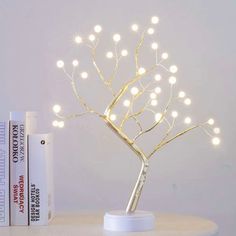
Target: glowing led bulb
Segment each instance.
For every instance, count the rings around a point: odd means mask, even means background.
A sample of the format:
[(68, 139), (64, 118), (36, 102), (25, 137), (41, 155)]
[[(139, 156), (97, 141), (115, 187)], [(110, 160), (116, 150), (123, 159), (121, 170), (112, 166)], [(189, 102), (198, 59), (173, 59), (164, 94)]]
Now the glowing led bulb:
[(86, 72), (82, 72), (80, 75), (82, 79), (87, 79), (88, 77), (88, 73)]
[(139, 74), (141, 75), (145, 73), (146, 71), (146, 69), (142, 67), (140, 67), (138, 71)]
[(138, 94), (139, 90), (137, 87), (132, 87), (130, 91), (132, 95), (134, 95)]
[(157, 50), (158, 48), (158, 44), (155, 42), (154, 41), (151, 45), (151, 47), (153, 50)]
[(154, 34), (154, 29), (153, 28), (149, 28), (147, 31), (148, 34), (150, 35)]
[(210, 118), (207, 122), (209, 125), (213, 125), (215, 123), (214, 119)]
[(172, 76), (170, 77), (169, 78), (169, 83), (172, 85), (176, 83), (176, 77)]
[(79, 64), (78, 59), (77, 61), (76, 59), (72, 61), (72, 65), (75, 67), (77, 67)]
[(164, 61), (165, 60), (168, 58), (168, 53), (162, 53), (161, 57)]
[(151, 23), (153, 24), (157, 24), (159, 22), (159, 18), (157, 16), (153, 16), (151, 19)]
[(156, 122), (160, 122), (161, 118), (162, 118), (162, 114), (160, 113), (156, 113), (155, 116), (155, 120)]
[(128, 99), (124, 100), (123, 104), (125, 107), (129, 107), (130, 105), (130, 100), (126, 100)]
[(135, 24), (131, 25), (131, 27), (132, 31), (137, 32), (139, 28), (137, 24)]
[(124, 57), (128, 55), (128, 51), (125, 49), (124, 48), (121, 52), (121, 56), (125, 56)]
[(190, 105), (191, 103), (191, 99), (190, 98), (186, 98), (184, 101), (185, 106), (186, 105)]
[(94, 25), (94, 30), (96, 33), (100, 33), (102, 31), (102, 27), (100, 25), (96, 25), (95, 27)]
[(177, 118), (178, 116), (178, 112), (176, 111), (172, 111), (171, 115), (173, 118)]
[(184, 120), (185, 125), (186, 124), (190, 124), (192, 121), (190, 117), (186, 117)]
[(213, 129), (213, 131), (215, 134), (219, 134), (220, 132), (220, 128), (216, 127)]
[(149, 97), (152, 99), (156, 99), (157, 98), (157, 94), (155, 93), (150, 93)]
[(110, 120), (113, 121), (114, 121), (118, 118), (117, 117), (115, 114), (111, 114), (110, 116)]
[(154, 78), (156, 81), (160, 81), (162, 77), (161, 76), (160, 74), (156, 74), (154, 77)]
[(154, 91), (155, 91), (156, 94), (160, 94), (162, 90), (161, 89), (160, 87), (156, 87)]
[(59, 68), (63, 68), (64, 66), (64, 62), (62, 60), (58, 60), (57, 63), (57, 67)]
[(158, 101), (155, 99), (151, 101), (151, 106), (157, 106), (158, 105)]
[(78, 44), (82, 43), (82, 39), (79, 35), (75, 37), (74, 41)]
[(53, 106), (53, 110), (55, 113), (59, 113), (61, 110), (61, 106), (57, 104)]
[(58, 126), (58, 121), (56, 120), (55, 119), (52, 123), (53, 126), (56, 127)]
[(172, 65), (172, 67), (171, 65), (169, 69), (171, 73), (176, 73), (178, 71), (178, 67), (176, 65)]
[(64, 126), (64, 121), (59, 121), (57, 126), (60, 128), (63, 128)]
[(217, 137), (213, 137), (212, 140), (212, 144), (216, 146), (220, 144), (220, 139)]
[(178, 95), (179, 98), (184, 98), (186, 95), (187, 94), (183, 91), (180, 91)]
[(91, 34), (90, 34), (88, 38), (92, 43), (96, 38), (95, 35)]
[(122, 39), (121, 38), (120, 34), (114, 34), (113, 36), (113, 40), (114, 42), (118, 42)]
[(113, 53), (110, 51), (106, 53), (106, 57), (110, 59), (113, 58)]

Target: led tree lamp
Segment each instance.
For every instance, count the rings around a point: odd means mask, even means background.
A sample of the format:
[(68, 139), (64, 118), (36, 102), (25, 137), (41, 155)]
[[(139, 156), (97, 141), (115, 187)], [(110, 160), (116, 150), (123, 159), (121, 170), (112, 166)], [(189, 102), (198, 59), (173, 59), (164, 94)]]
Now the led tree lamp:
[[(134, 55), (125, 48), (120, 47), (122, 39), (121, 35), (117, 33), (113, 35), (111, 39), (114, 45), (114, 50), (109, 50), (104, 53), (104, 60), (112, 60), (114, 63), (112, 74), (107, 78), (97, 62), (96, 54), (102, 32), (102, 28), (99, 24), (95, 26), (92, 33), (85, 37), (78, 35), (74, 38), (74, 43), (80, 47), (83, 46), (87, 47), (91, 57), (91, 63), (95, 70), (98, 78), (112, 96), (111, 101), (105, 108), (103, 112), (97, 110), (81, 95), (80, 84), (82, 80), (95, 79), (89, 77), (90, 73), (81, 69), (79, 61), (75, 58), (72, 62), (73, 71), (69, 72), (66, 68), (63, 60), (57, 60), (57, 67), (64, 72), (75, 97), (84, 111), (77, 114), (64, 115), (60, 105), (54, 105), (53, 110), (58, 119), (53, 122), (53, 126), (61, 128), (64, 127), (64, 121), (73, 118), (77, 118), (89, 114), (93, 114), (106, 123), (109, 128), (135, 153), (141, 162), (141, 169), (137, 180), (127, 205), (125, 213), (113, 213), (105, 215), (105, 228), (113, 230), (147, 230), (153, 228), (153, 218), (152, 214), (136, 211), (137, 206), (139, 201), (146, 178), (149, 166), (149, 160), (161, 149), (178, 138), (199, 128), (211, 139), (212, 144), (216, 146), (220, 144), (219, 134), (221, 129), (215, 126), (215, 121), (211, 118), (204, 122), (194, 123), (189, 115), (184, 115), (177, 110), (177, 106), (186, 106), (186, 109), (193, 103), (186, 92), (175, 88), (177, 81), (176, 74), (179, 68), (175, 65), (168, 65), (168, 53), (162, 52), (157, 41), (153, 39), (155, 35), (156, 26), (159, 22), (159, 17), (153, 16), (148, 26), (142, 28), (136, 24), (131, 25), (131, 32), (138, 35), (138, 41), (135, 45), (134, 50)], [(114, 81), (117, 76), (121, 61), (129, 59), (134, 61), (135, 68), (129, 70), (133, 71), (133, 76), (129, 77), (117, 90), (114, 85)], [(165, 130), (159, 141), (149, 152), (142, 150), (139, 140), (149, 133), (154, 133), (159, 126)], [(140, 51), (143, 50), (146, 42), (151, 39), (149, 50), (151, 55), (154, 56), (154, 64), (145, 69), (141, 63)], [(121, 220), (121, 224), (130, 221), (131, 217), (136, 223), (132, 226), (130, 223), (122, 228), (116, 227), (110, 228), (106, 224), (110, 219)], [(127, 133), (126, 126), (133, 122), (136, 128), (136, 134)], [(144, 124), (142, 117), (152, 116), (152, 120), (151, 124)], [(124, 112), (116, 113), (116, 107), (123, 107)], [(140, 222), (144, 217), (147, 220), (142, 229)], [(182, 130), (177, 130), (181, 124), (185, 126)], [(79, 79), (75, 72), (79, 73)], [(164, 89), (160, 86), (164, 84)]]

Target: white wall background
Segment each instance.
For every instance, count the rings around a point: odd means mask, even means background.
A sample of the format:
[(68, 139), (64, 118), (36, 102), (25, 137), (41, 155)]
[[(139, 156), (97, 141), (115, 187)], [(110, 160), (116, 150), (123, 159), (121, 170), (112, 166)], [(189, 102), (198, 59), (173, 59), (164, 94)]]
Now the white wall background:
[[(75, 104), (70, 90), (55, 66), (55, 61), (61, 57), (71, 60), (68, 55), (74, 55), (72, 38), (75, 32), (86, 32), (99, 22), (109, 32), (121, 31), (133, 21), (142, 22), (148, 21), (151, 16), (157, 14), (161, 20), (158, 29), (159, 40), (171, 55), (171, 60), (179, 66), (178, 78), (192, 96), (194, 114), (199, 118), (215, 117), (222, 130), (222, 144), (220, 148), (212, 148), (210, 141), (202, 132), (197, 132), (174, 143), (161, 151), (151, 163), (151, 167), (139, 208), (149, 210), (192, 214), (210, 218), (217, 222), (220, 226), (222, 236), (234, 236), (236, 232), (235, 224), (236, 214), (236, 180), (235, 135), (236, 131), (235, 124), (236, 115), (235, 110), (236, 38), (235, 28), (236, 16), (236, 2), (232, 0), (198, 0), (193, 1), (181, 0), (112, 1), (106, 0), (99, 1), (59, 0), (37, 1), (16, 1), (0, 0), (0, 118), (7, 119), (9, 110), (38, 110), (41, 115), (41, 130), (51, 130), (51, 122), (54, 117), (50, 109), (55, 102), (59, 102), (70, 111)], [(125, 207), (139, 169), (139, 163), (134, 155), (96, 118), (90, 116), (66, 123), (66, 129), (53, 131), (55, 135), (55, 194), (57, 211), (73, 211), (119, 209)], [(94, 91), (93, 94), (102, 100), (105, 96)]]

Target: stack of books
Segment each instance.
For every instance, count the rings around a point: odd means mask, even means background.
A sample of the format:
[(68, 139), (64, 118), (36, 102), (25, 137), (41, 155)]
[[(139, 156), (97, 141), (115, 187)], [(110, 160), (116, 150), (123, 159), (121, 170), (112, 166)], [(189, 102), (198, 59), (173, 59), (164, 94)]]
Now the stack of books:
[(53, 218), (54, 212), (53, 189), (52, 142), (52, 135), (48, 133), (46, 134), (36, 134), (37, 124), (37, 113), (33, 112), (10, 112), (10, 121), (0, 121), (0, 226), (33, 225), (47, 225), (49, 221)]

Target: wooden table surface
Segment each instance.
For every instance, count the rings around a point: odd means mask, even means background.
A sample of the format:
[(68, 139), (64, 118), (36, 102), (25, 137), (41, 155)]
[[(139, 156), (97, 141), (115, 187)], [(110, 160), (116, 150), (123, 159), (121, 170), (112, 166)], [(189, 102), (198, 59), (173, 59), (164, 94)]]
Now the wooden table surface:
[(202, 218), (192, 216), (169, 214), (157, 214), (156, 228), (154, 231), (144, 232), (137, 232), (127, 233), (113, 232), (103, 231), (103, 214), (65, 214), (56, 216), (51, 223), (47, 226), (30, 226), (32, 227), (23, 226), (1, 227), (0, 230), (0, 236), (69, 236), (98, 236), (102, 235), (107, 236), (125, 236), (129, 235), (134, 236), (155, 236), (216, 236), (218, 231), (218, 226), (213, 222), (209, 220)]

